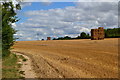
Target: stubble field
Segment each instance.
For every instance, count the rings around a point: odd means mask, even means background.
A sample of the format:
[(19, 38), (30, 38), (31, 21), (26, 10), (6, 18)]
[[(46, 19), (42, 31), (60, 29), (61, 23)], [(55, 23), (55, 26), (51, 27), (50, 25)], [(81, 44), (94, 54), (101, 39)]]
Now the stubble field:
[(13, 51), (19, 52), (29, 56), (32, 59), (33, 63), (33, 68), (39, 79), (40, 78), (117, 78), (118, 74), (118, 40), (117, 38), (115, 39), (96, 40), (85, 39), (77, 40), (59, 40), (41, 41), (17, 41), (14, 47)]

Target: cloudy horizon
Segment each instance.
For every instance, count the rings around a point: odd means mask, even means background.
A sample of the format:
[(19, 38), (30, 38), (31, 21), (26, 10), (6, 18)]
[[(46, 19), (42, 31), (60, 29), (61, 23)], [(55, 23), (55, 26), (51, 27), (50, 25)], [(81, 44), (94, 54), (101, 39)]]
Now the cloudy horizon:
[(13, 24), (13, 28), (14, 28), (19, 31), (15, 34), (15, 37), (18, 37), (20, 41), (23, 40), (38, 40), (39, 37), (40, 41), (42, 39), (46, 39), (46, 37), (50, 37), (54, 38), (68, 36), (73, 37), (77, 37), (82, 32), (90, 33), (90, 30), (93, 28), (104, 27), (105, 29), (108, 28), (114, 28), (118, 27), (118, 3), (116, 2), (77, 2), (55, 2), (51, 3), (31, 2), (23, 2), (25, 3), (21, 3), (22, 7), (22, 10), (17, 12), (18, 13), (18, 17), (22, 19), (18, 22)]

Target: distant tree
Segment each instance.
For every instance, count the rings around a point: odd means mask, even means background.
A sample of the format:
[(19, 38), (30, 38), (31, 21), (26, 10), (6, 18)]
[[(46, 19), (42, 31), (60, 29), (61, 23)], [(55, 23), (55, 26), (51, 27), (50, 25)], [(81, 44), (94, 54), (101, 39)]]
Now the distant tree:
[(66, 40), (70, 39), (72, 38), (68, 36), (64, 36), (66, 37), (62, 38)]
[(53, 40), (58, 40), (55, 38), (53, 38)]
[(71, 37), (67, 36), (64, 37), (54, 38), (52, 39), (55, 40), (66, 40), (73, 39)]
[(16, 15), (18, 14), (15, 12), (15, 9), (18, 10), (22, 9), (21, 8), (19, 4), (13, 5), (13, 3), (11, 2), (4, 2), (1, 4), (2, 10), (1, 8), (2, 12), (2, 15), (1, 13), (2, 17), (2, 50), (3, 48), (2, 52), (3, 50), (2, 54), (3, 52), (2, 56), (5, 56), (9, 54), (10, 53), (11, 45), (12, 47), (16, 38), (14, 38), (13, 34), (17, 33), (16, 32), (16, 30), (12, 28), (12, 23), (14, 23), (18, 21), (17, 17), (18, 18)]
[(87, 34), (86, 37), (87, 39), (91, 38), (89, 34)]
[(116, 28), (110, 29), (109, 28), (104, 30), (105, 32), (105, 37), (108, 38), (115, 38), (116, 36), (116, 38), (120, 37), (120, 28)]
[(56, 40), (64, 40), (64, 38), (62, 37), (60, 37)]
[(80, 35), (80, 37), (83, 39), (87, 37), (85, 36), (87, 36), (85, 32), (82, 32)]
[(80, 39), (82, 37), (78, 36), (77, 35), (76, 39)]

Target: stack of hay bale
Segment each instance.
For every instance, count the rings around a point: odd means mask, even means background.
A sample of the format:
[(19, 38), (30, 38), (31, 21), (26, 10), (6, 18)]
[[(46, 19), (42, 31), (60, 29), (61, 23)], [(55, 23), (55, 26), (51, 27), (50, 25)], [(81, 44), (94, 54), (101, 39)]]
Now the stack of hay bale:
[(99, 29), (91, 29), (91, 40), (100, 40), (104, 39), (104, 28), (102, 27), (97, 28)]
[(47, 37), (47, 40), (51, 40), (51, 37)]
[(94, 40), (98, 40), (98, 29), (91, 29), (91, 39)]
[(100, 40), (104, 39), (104, 31), (103, 27), (99, 27), (98, 30), (98, 39)]

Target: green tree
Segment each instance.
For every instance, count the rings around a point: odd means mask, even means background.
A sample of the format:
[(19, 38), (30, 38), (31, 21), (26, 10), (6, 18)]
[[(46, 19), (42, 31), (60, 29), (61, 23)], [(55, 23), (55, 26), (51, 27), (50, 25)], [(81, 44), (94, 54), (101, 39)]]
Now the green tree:
[(87, 39), (90, 39), (91, 38), (88, 32), (87, 37)]
[(104, 30), (105, 32), (105, 37), (108, 38), (116, 38), (120, 37), (120, 28), (116, 28), (110, 29), (109, 28)]
[(71, 39), (71, 37), (67, 36), (65, 36), (64, 39), (67, 40)]
[(82, 32), (80, 35), (80, 37), (83, 39), (87, 37), (85, 36), (87, 36), (85, 32)]
[(13, 46), (15, 39), (13, 35), (16, 33), (16, 30), (12, 28), (12, 23), (14, 23), (18, 21), (17, 17), (18, 19), (17, 15), (16, 17), (17, 14), (15, 10), (20, 10), (21, 8), (19, 4), (13, 5), (13, 3), (11, 2), (4, 2), (0, 5), (2, 5), (2, 52), (3, 50), (2, 55), (3, 57), (9, 54), (10, 52), (11, 46)]

